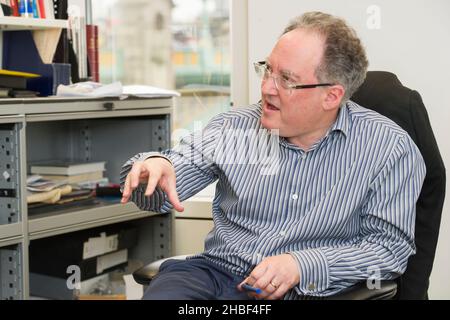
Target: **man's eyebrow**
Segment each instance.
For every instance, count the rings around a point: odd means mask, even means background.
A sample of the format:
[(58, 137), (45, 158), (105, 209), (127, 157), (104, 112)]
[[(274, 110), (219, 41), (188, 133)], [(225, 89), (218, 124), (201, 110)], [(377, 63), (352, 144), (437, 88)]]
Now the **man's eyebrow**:
[(280, 73), (296, 80), (300, 80), (301, 78), (300, 76), (296, 74), (289, 70), (282, 70), (284, 69), (280, 70)]
[[(292, 71), (282, 69), (280, 70), (280, 74), (282, 74), (288, 76), (292, 78), (294, 78), (294, 80), (301, 80), (301, 77), (298, 75), (292, 72)], [(272, 67), (271, 63), (270, 63), (268, 58), (267, 57), (264, 61), (267, 67), (272, 68)]]

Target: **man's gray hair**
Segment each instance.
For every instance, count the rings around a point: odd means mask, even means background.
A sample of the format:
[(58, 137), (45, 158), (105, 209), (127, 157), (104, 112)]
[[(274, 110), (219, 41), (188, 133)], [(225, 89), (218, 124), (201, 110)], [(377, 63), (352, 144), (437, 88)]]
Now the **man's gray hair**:
[(345, 88), (346, 92), (343, 98), (342, 102), (347, 101), (360, 86), (366, 77), (368, 62), (364, 48), (354, 29), (351, 28), (343, 19), (327, 14), (320, 12), (308, 12), (298, 17), (293, 19), (285, 29), (282, 35), (296, 29), (303, 29), (312, 31), (317, 33), (325, 38), (325, 47), (322, 60), (315, 72), (317, 79), (321, 82), (328, 82), (340, 84)]

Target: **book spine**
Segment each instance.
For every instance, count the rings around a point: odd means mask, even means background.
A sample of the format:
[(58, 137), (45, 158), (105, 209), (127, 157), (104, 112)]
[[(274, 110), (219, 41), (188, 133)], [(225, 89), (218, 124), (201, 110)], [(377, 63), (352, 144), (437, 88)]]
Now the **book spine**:
[(46, 19), (55, 19), (54, 10), (54, 5), (53, 0), (44, 0), (45, 4), (45, 15)]
[(100, 82), (99, 71), (99, 61), (98, 38), (98, 25), (86, 25), (86, 30), (87, 50), (88, 60), (92, 78), (92, 81), (96, 82)]
[(47, 18), (46, 17), (45, 11), (45, 7), (44, 0), (36, 0), (38, 1), (39, 17), (43, 19)]
[(32, 0), (32, 8), (33, 18), (39, 18), (39, 10), (37, 0)]
[(18, 0), (10, 0), (10, 4), (12, 11), (12, 15), (15, 16), (20, 16), (18, 8)]
[(32, 18), (33, 16), (33, 0), (22, 0), (27, 3), (27, 13), (26, 17)]
[(22, 0), (20, 1), (19, 2), (19, 12), (20, 16), (24, 17), (28, 17), (28, 0)]

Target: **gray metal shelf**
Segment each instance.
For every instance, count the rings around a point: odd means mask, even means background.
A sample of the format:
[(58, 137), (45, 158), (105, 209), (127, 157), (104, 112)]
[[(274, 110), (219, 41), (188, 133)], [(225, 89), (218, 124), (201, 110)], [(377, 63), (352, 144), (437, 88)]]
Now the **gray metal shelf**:
[(96, 227), (129, 221), (139, 226), (139, 245), (133, 251), (132, 258), (146, 262), (171, 255), (171, 226), (174, 216), (141, 211), (132, 202), (125, 205), (106, 201), (90, 206), (66, 208), (62, 210), (29, 210), (26, 201), (26, 179), (28, 164), (49, 158), (61, 159), (67, 156), (88, 161), (98, 161), (107, 160), (105, 175), (114, 183), (118, 183), (118, 177), (122, 163), (135, 153), (150, 150), (160, 151), (170, 146), (171, 117), (174, 101), (173, 97), (147, 98), (130, 97), (123, 100), (116, 98), (95, 99), (61, 98), (0, 99), (0, 149), (0, 174), (4, 176), (0, 181), (0, 189), (6, 190), (0, 197), (0, 299), (27, 299), (29, 295), (29, 242), (34, 240)]
[(95, 207), (82, 210), (76, 210), (66, 213), (51, 213), (42, 215), (30, 216), (28, 220), (29, 239), (32, 240), (51, 236), (95, 227), (120, 222), (138, 219), (158, 215), (158, 213), (140, 211), (132, 202), (125, 205), (120, 204), (110, 205), (105, 205), (101, 207)]
[[(173, 105), (173, 98), (171, 97), (144, 99), (130, 97), (121, 101), (119, 98), (104, 99), (80, 98), (37, 98), (15, 99), (0, 99), (0, 115), (7, 115), (24, 114), (28, 115), (59, 114), (78, 112), (99, 111), (107, 112), (119, 110), (140, 109), (170, 109)], [(167, 110), (161, 110), (160, 113), (167, 113)]]
[(14, 239), (21, 238), (23, 234), (23, 227), (22, 223), (14, 223), (12, 224), (0, 225), (0, 246), (6, 245), (2, 243), (11, 243), (11, 239)]
[(24, 259), (22, 251), (22, 244), (18, 243), (19, 244), (12, 245), (5, 247), (0, 247), (0, 300), (15, 300), (24, 298), (24, 293), (23, 276), (24, 272), (23, 268), (24, 264), (23, 261)]

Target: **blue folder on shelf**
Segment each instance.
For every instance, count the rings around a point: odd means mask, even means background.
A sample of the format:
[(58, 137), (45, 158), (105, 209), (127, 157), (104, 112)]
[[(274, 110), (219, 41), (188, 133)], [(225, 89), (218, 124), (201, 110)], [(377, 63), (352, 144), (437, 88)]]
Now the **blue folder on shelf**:
[(38, 91), (40, 96), (56, 95), (56, 89), (59, 84), (70, 85), (71, 64), (59, 63), (44, 64), (39, 54), (32, 35), (30, 31), (9, 31), (3, 33), (3, 68), (13, 70), (38, 74), (42, 77), (27, 80), (27, 90)]

